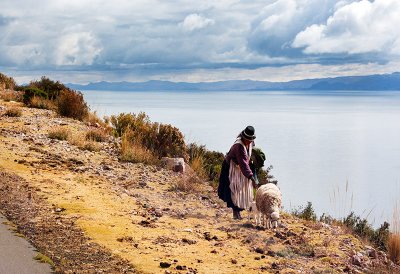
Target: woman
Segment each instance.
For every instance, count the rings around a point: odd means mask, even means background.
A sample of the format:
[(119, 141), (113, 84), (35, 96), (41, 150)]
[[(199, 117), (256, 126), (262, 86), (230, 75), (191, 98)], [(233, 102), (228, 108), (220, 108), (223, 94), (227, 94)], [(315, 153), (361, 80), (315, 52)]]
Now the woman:
[(253, 189), (256, 185), (254, 177), (249, 165), (249, 162), (253, 145), (254, 145), (255, 133), (254, 127), (248, 125), (239, 135), (227, 154), (222, 165), (222, 168), (219, 180), (218, 195), (222, 200), (226, 202), (228, 207), (233, 209), (233, 219), (241, 219), (240, 212), (245, 209), (249, 209), (250, 205), (253, 200)]

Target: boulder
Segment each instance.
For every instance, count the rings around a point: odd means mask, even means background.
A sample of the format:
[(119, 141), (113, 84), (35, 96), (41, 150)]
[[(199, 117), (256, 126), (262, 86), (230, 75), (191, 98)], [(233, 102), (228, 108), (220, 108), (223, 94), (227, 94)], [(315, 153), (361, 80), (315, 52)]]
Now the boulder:
[(161, 160), (161, 165), (165, 168), (171, 170), (175, 172), (185, 173), (185, 163), (183, 158), (177, 158), (163, 157)]

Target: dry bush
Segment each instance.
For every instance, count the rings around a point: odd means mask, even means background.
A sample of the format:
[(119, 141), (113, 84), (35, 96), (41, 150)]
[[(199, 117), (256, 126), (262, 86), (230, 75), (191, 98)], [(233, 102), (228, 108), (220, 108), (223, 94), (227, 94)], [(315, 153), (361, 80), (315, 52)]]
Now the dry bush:
[(204, 168), (204, 158), (200, 156), (195, 156), (197, 157), (192, 158), (190, 164), (190, 166), (197, 175), (202, 178), (206, 178), (206, 172)]
[(101, 146), (97, 143), (92, 141), (87, 141), (86, 143), (85, 141), (83, 147), (79, 147), (80, 149), (87, 150), (93, 152), (97, 152), (101, 150)]
[(122, 139), (120, 157), (121, 160), (124, 161), (136, 163), (157, 164), (158, 158), (148, 149), (143, 146), (140, 141), (133, 140), (130, 135), (132, 131), (128, 130), (123, 134)]
[(86, 140), (98, 142), (105, 142), (108, 138), (109, 134), (102, 129), (90, 129), (86, 134)]
[(110, 121), (114, 129), (115, 136), (122, 136), (127, 130), (131, 130), (129, 134), (134, 141), (139, 143), (144, 147), (160, 158), (163, 157), (183, 157), (187, 163), (188, 156), (183, 134), (179, 130), (178, 128), (168, 125), (156, 123), (152, 123), (149, 118), (145, 113), (142, 112), (138, 114), (122, 113), (117, 116), (114, 115), (110, 117)]
[(186, 172), (179, 178), (173, 183), (170, 190), (173, 191), (180, 191), (190, 193), (196, 193), (201, 191), (203, 181), (193, 172)]
[(1, 91), (0, 94), (0, 99), (2, 99), (7, 102), (11, 101), (15, 101), (18, 102), (22, 101), (22, 94), (21, 92), (13, 91)]
[(22, 115), (22, 110), (18, 107), (10, 107), (8, 108), (7, 108), (4, 114), (5, 116), (12, 117), (21, 117)]
[(86, 142), (85, 142), (84, 138), (81, 137), (84, 136), (80, 133), (71, 133), (68, 137), (68, 139), (67, 139), (70, 144), (78, 147), (79, 148), (83, 148)]
[(53, 102), (47, 99), (40, 97), (34, 96), (36, 97), (31, 98), (29, 103), (28, 104), (29, 107), (41, 109), (55, 110), (56, 108), (56, 107)]
[(63, 140), (67, 140), (70, 135), (70, 131), (67, 128), (63, 127), (58, 127), (49, 131), (48, 136), (51, 139)]
[(68, 141), (70, 144), (75, 146), (82, 150), (86, 150), (94, 152), (102, 150), (101, 149), (101, 145), (93, 141), (87, 141), (81, 136), (85, 136), (80, 132), (76, 132), (71, 134), (68, 136)]
[(398, 264), (400, 264), (400, 214), (398, 206), (396, 205), (394, 210), (393, 217), (392, 226), (392, 230), (390, 234), (389, 233), (388, 245), (388, 250), (390, 259), (394, 262)]
[(67, 89), (62, 91), (60, 95), (57, 99), (57, 110), (59, 114), (63, 116), (68, 117), (79, 120), (83, 120), (88, 114), (89, 109), (83, 97), (82, 93)]

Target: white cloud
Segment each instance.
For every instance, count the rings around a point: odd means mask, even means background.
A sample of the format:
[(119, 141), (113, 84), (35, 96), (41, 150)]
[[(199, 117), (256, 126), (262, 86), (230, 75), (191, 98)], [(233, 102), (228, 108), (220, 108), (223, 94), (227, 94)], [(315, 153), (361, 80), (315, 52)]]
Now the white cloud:
[(297, 49), (290, 46), (296, 34), (309, 25), (322, 22), (331, 14), (332, 9), (336, 2), (335, 0), (277, 0), (269, 3), (260, 11), (256, 19), (252, 21), (250, 33), (248, 36), (248, 45), (251, 50), (262, 54), (266, 54), (270, 56), (288, 56), (295, 57), (303, 54)]
[(95, 38), (91, 33), (87, 32), (80, 32), (76, 33), (71, 33), (63, 35), (59, 40), (58, 45), (56, 49), (55, 56), (55, 61), (56, 65), (92, 65), (95, 58), (99, 55), (101, 51)]
[(192, 31), (196, 30), (201, 29), (214, 24), (216, 22), (212, 19), (210, 19), (194, 13), (195, 14), (191, 14), (185, 17), (184, 21), (181, 24), (184, 30), (188, 31)]
[(304, 48), (304, 53), (309, 54), (340, 53), (350, 54), (383, 53), (400, 54), (399, 42), (400, 36), (400, 28), (398, 27), (400, 23), (400, 1), (396, 0), (376, 0), (372, 2), (365, 0), (344, 5), (339, 5), (333, 15), (329, 17), (324, 24), (315, 24), (308, 27), (297, 35), (292, 45), (298, 48)]

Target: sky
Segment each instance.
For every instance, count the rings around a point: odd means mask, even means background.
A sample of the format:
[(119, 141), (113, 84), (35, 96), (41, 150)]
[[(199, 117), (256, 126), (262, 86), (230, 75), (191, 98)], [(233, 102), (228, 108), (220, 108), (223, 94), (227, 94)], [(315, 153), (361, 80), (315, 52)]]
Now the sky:
[(285, 81), (312, 78), (391, 73), (399, 71), (400, 59), (400, 0), (342, 0), (255, 0), (249, 1), (227, 0), (210, 1), (158, 0), (17, 0), (0, 0), (0, 72), (13, 77), (21, 84), (45, 75), (53, 79), (71, 83), (84, 83), (100, 81), (136, 81), (159, 80), (194, 82), (247, 79), (270, 81)]

